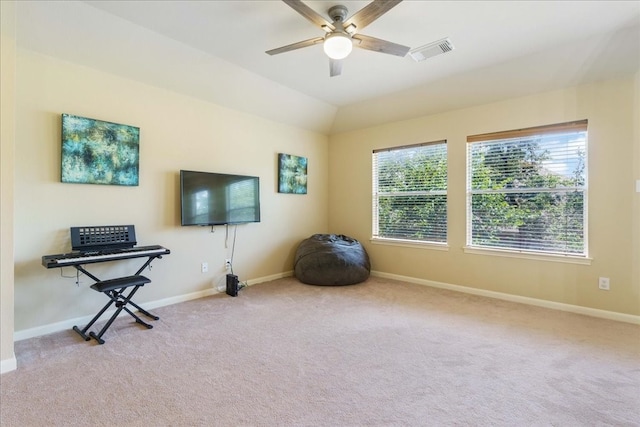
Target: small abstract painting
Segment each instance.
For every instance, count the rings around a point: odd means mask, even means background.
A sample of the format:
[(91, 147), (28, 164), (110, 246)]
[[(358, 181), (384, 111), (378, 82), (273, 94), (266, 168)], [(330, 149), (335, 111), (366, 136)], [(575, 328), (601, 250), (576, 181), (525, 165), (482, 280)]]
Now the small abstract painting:
[(307, 194), (307, 158), (288, 154), (278, 153), (278, 193)]
[(108, 122), (66, 114), (62, 114), (62, 142), (61, 165), (61, 181), (65, 183), (79, 183), (135, 186), (139, 185), (139, 143), (140, 129), (136, 127)]

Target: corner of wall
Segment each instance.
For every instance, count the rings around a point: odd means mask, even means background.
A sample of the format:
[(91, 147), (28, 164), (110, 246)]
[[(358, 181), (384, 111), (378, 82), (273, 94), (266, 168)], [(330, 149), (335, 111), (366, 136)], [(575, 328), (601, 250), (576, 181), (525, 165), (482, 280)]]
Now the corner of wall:
[(16, 368), (13, 339), (14, 323), (14, 235), (13, 227), (14, 209), (14, 166), (15, 126), (15, 78), (16, 56), (16, 1), (0, 1), (0, 75), (2, 90), (0, 94), (0, 172), (0, 233), (2, 237), (0, 245), (0, 355), (2, 372)]
[(632, 216), (633, 220), (632, 241), (632, 259), (637, 260), (633, 263), (632, 280), (632, 286), (640, 304), (640, 189), (637, 187), (640, 186), (640, 69), (635, 75), (634, 81), (635, 91), (633, 115), (634, 119), (634, 129), (633, 133), (634, 145), (633, 155), (634, 190), (635, 190)]
[(5, 373), (13, 371), (17, 369), (17, 361), (14, 353), (14, 355), (10, 358), (5, 360), (0, 361), (0, 374), (5, 374)]

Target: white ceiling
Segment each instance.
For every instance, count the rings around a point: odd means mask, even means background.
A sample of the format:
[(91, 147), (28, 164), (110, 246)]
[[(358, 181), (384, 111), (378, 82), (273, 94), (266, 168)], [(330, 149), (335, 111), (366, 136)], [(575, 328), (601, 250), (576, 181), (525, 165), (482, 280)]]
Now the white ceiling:
[[(179, 69), (185, 92), (207, 98), (208, 90), (197, 88), (198, 81), (212, 77), (199, 65), (210, 59), (216, 61), (216, 80), (241, 74), (250, 81), (247, 88), (264, 88), (265, 82), (287, 90), (278, 93), (290, 102), (301, 95), (315, 106), (314, 120), (299, 125), (327, 133), (340, 132), (390, 120), (399, 120), (546, 90), (633, 74), (640, 69), (640, 1), (429, 1), (405, 0), (363, 30), (364, 34), (415, 48), (447, 36), (455, 47), (454, 51), (417, 63), (408, 56), (404, 58), (358, 49), (345, 59), (342, 76), (330, 78), (328, 60), (320, 44), (271, 57), (264, 51), (295, 42), (323, 35), (321, 31), (282, 1), (201, 1), (96, 1), (74, 2), (18, 2), (18, 45), (68, 60), (109, 70), (109, 61), (92, 56), (113, 52), (120, 57), (112, 70), (128, 70), (134, 78), (133, 64), (138, 63), (138, 73), (146, 73), (150, 82), (160, 84), (160, 69), (170, 69), (189, 55), (189, 65)], [(306, 1), (307, 5), (324, 16), (331, 5), (340, 4), (347, 6), (351, 15), (369, 3), (365, 1)], [(149, 56), (143, 62), (139, 59), (158, 47), (161, 41), (173, 56), (159, 55), (166, 63), (153, 65)], [(233, 108), (243, 108), (239, 99), (226, 95)], [(172, 89), (182, 90), (176, 79), (165, 85)], [(253, 114), (266, 106), (245, 108)], [(102, 48), (91, 50), (82, 40)]]

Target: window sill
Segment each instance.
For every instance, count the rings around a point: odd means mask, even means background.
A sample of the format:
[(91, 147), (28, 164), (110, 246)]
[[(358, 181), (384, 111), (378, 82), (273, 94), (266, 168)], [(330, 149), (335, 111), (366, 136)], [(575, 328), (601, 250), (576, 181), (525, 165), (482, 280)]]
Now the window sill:
[(449, 245), (445, 243), (423, 242), (411, 240), (398, 239), (380, 238), (371, 238), (370, 241), (371, 243), (376, 244), (392, 246), (396, 246), (417, 248), (432, 249), (430, 250), (449, 251)]
[(585, 265), (591, 265), (592, 258), (586, 257), (566, 255), (556, 254), (547, 254), (510, 250), (505, 250), (484, 248), (465, 246), (463, 248), (464, 253), (483, 255), (500, 256), (504, 257), (526, 259), (542, 261), (546, 261), (566, 263)]

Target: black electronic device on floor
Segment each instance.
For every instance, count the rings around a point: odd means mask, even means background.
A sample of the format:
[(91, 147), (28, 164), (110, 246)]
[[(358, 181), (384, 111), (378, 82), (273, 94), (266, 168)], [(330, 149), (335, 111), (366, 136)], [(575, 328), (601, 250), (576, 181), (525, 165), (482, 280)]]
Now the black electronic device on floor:
[(239, 286), (238, 276), (231, 274), (227, 274), (226, 277), (226, 293), (231, 296), (235, 298), (238, 294)]

